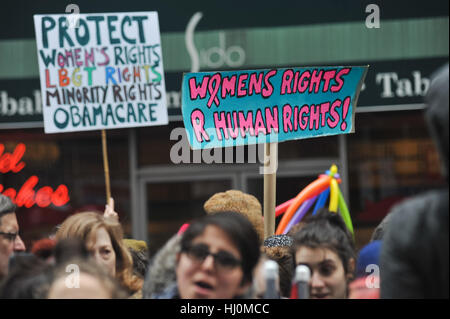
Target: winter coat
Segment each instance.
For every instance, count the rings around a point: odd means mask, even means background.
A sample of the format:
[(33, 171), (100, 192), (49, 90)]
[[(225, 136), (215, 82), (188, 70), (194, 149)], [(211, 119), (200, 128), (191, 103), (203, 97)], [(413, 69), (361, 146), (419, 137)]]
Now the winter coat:
[(442, 172), (447, 182), (446, 188), (429, 192), (404, 201), (393, 208), (384, 237), (380, 259), (380, 278), (381, 298), (449, 298), (449, 212), (448, 166), (449, 160), (448, 154), (449, 148), (449, 66), (448, 64), (434, 74), (427, 97), (425, 115), (430, 133), (436, 144), (440, 156)]

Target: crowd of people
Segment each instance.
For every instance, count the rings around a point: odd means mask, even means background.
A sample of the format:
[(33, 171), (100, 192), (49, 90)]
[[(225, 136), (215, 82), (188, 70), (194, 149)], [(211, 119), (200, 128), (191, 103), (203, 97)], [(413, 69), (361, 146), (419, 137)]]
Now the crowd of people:
[[(375, 230), (370, 243), (358, 252), (355, 248), (355, 239), (339, 214), (323, 210), (308, 218), (284, 235), (275, 235), (265, 238), (261, 203), (253, 196), (234, 189), (215, 194), (204, 205), (204, 216), (188, 222), (153, 256), (149, 256), (146, 242), (124, 238), (124, 233), (112, 201), (107, 206), (104, 212), (80, 212), (69, 217), (58, 227), (53, 236), (37, 241), (28, 251), (21, 238), (16, 213), (16, 207), (10, 198), (0, 194), (0, 298), (64, 299), (69, 298), (106, 298), (181, 299), (218, 299), (297, 298), (300, 294), (293, 290), (297, 266), (306, 266), (308, 270), (307, 297), (316, 299), (403, 298), (449, 298), (448, 186), (447, 188), (419, 195), (396, 206)], [(448, 185), (448, 150), (449, 146), (448, 97), (449, 69), (447, 65), (436, 74), (429, 90), (425, 115), (440, 153), (443, 170)], [(268, 262), (278, 271), (273, 282), (267, 275)]]

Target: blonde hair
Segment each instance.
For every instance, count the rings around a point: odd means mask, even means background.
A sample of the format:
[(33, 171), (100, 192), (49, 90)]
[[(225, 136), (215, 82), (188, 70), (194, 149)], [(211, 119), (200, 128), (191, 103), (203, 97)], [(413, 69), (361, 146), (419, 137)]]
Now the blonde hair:
[(81, 239), (86, 245), (93, 234), (95, 234), (98, 229), (103, 228), (106, 230), (110, 237), (116, 256), (116, 278), (121, 285), (131, 293), (134, 293), (142, 288), (142, 279), (133, 274), (133, 262), (130, 254), (123, 242), (123, 231), (120, 223), (115, 220), (94, 212), (81, 212), (73, 215), (67, 218), (61, 225), (56, 234), (56, 240), (60, 240), (68, 238), (76, 238)]

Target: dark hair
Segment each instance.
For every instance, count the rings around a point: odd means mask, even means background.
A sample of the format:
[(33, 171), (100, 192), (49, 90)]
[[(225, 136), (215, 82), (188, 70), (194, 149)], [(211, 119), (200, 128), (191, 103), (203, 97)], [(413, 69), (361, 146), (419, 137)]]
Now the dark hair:
[(9, 264), (9, 273), (2, 283), (0, 290), (0, 299), (45, 299), (50, 285), (50, 276), (51, 266), (46, 264), (46, 263), (36, 256), (30, 253), (16, 253), (12, 255)]
[(0, 194), (0, 226), (1, 224), (1, 218), (4, 217), (2, 216), (7, 214), (14, 213), (15, 212), (17, 207), (16, 206), (9, 197), (2, 194)]
[(292, 281), (293, 278), (295, 265), (293, 257), (290, 250), (290, 246), (264, 246), (263, 249), (264, 254), (266, 255), (268, 259), (273, 260), (277, 262), (279, 267), (279, 276), (280, 292), (283, 297), (289, 298), (291, 293)]
[(128, 247), (131, 256), (133, 260), (133, 270), (135, 274), (136, 275), (142, 278), (145, 278), (145, 275), (147, 271), (148, 263), (148, 257), (146, 252), (144, 251), (139, 251), (134, 249), (130, 247)]
[(335, 252), (339, 257), (342, 262), (344, 270), (347, 275), (350, 270), (348, 268), (350, 259), (352, 258), (356, 260), (355, 248), (352, 236), (348, 230), (341, 216), (336, 213), (330, 212), (327, 210), (323, 209), (317, 213), (317, 214), (306, 219), (306, 225), (294, 235), (293, 254), (295, 261), (295, 253), (302, 245), (311, 248), (327, 248)]
[(425, 118), (429, 132), (436, 146), (439, 156), (442, 173), (448, 184), (449, 178), (449, 65), (447, 62), (446, 64), (433, 73), (431, 77), (431, 84), (425, 99), (426, 103), (425, 114)]
[(370, 242), (378, 240), (382, 240), (385, 234), (387, 228), (393, 215), (394, 214), (388, 213), (374, 230), (371, 237)]
[(209, 215), (205, 217), (198, 219), (191, 224), (184, 233), (181, 242), (181, 251), (185, 251), (190, 245), (195, 238), (203, 233), (207, 226), (212, 225), (217, 227), (225, 232), (236, 246), (240, 253), (242, 260), (243, 279), (242, 284), (252, 281), (252, 273), (254, 268), (258, 262), (260, 254), (259, 243), (259, 238), (253, 226), (247, 218), (238, 213), (232, 212), (223, 212), (212, 215)]
[(75, 258), (85, 260), (87, 260), (91, 257), (84, 243), (81, 239), (73, 237), (75, 238), (67, 238), (59, 240), (56, 244), (54, 248), (55, 263), (58, 265), (66, 262), (70, 260)]

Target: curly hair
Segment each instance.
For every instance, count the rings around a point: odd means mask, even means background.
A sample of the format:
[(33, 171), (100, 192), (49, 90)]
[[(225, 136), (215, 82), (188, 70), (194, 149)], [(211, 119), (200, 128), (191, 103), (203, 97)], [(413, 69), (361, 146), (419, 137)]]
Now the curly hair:
[(128, 290), (131, 294), (141, 289), (143, 280), (133, 273), (133, 263), (131, 255), (123, 242), (123, 231), (120, 223), (113, 219), (105, 217), (99, 213), (93, 212), (81, 212), (73, 215), (67, 218), (61, 225), (56, 234), (56, 240), (71, 238), (79, 238), (86, 244), (96, 231), (101, 228), (105, 229), (109, 235), (116, 255), (116, 278), (121, 285)]
[(293, 257), (290, 250), (290, 246), (263, 246), (262, 250), (264, 254), (268, 259), (276, 261), (279, 267), (280, 292), (283, 297), (288, 298), (290, 297), (295, 265)]

